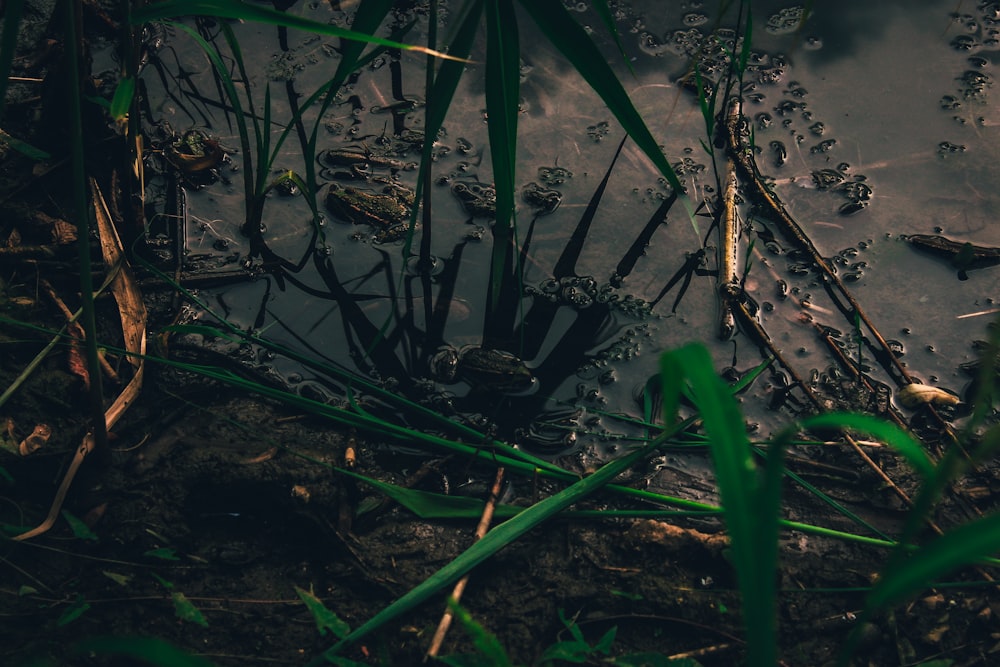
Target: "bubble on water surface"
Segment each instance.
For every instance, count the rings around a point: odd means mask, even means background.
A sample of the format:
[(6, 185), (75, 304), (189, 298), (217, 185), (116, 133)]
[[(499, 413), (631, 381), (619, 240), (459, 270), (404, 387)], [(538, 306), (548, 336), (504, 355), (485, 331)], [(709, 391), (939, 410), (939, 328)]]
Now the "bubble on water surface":
[(803, 43), (803, 48), (807, 50), (813, 50), (811, 51), (820, 50), (823, 46), (823, 41), (821, 37), (815, 36), (808, 36)]
[(820, 142), (814, 146), (810, 148), (810, 152), (814, 154), (824, 153), (828, 152), (834, 148), (837, 142), (835, 139), (829, 139)]
[(965, 145), (957, 144), (947, 141), (943, 141), (938, 144), (937, 152), (940, 156), (945, 157), (954, 154), (963, 152), (967, 149)]
[(539, 167), (537, 171), (538, 178), (543, 182), (551, 186), (556, 186), (560, 185), (573, 176), (572, 172), (564, 167), (556, 166), (550, 167)]
[(587, 134), (589, 138), (595, 142), (599, 142), (609, 134), (610, 130), (610, 124), (606, 121), (602, 121), (587, 127)]

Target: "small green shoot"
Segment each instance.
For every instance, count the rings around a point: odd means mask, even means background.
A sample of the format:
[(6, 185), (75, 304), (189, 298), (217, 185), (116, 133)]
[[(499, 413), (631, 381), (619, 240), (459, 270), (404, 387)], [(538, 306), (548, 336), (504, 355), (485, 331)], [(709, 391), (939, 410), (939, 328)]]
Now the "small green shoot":
[(441, 656), (440, 661), (451, 667), (511, 667), (511, 662), (504, 649), (495, 635), (491, 633), (474, 619), (468, 611), (452, 598), (448, 598), (448, 607), (454, 617), (461, 625), (472, 641), (477, 653), (470, 655)]
[(61, 513), (63, 517), (69, 525), (75, 537), (79, 539), (89, 540), (94, 542), (98, 541), (98, 536), (80, 519), (64, 509)]
[(763, 474), (757, 469), (746, 433), (742, 414), (729, 389), (715, 373), (711, 356), (702, 344), (690, 344), (661, 356), (661, 373), (665, 387), (664, 416), (668, 423), (675, 418), (679, 406), (675, 397), (681, 392), (668, 390), (666, 385), (677, 386), (689, 381), (691, 395), (704, 423), (714, 464), (743, 604), (743, 617), (748, 649), (748, 663), (754, 667), (770, 666), (776, 663), (777, 629), (777, 605), (774, 584), (777, 567), (778, 516), (783, 466), (784, 443), (779, 439), (769, 450)]
[(617, 626), (610, 628), (592, 647), (586, 640), (581, 630), (574, 620), (565, 618), (564, 612), (560, 608), (559, 613), (560, 619), (570, 634), (571, 639), (558, 642), (547, 648), (538, 661), (544, 665), (559, 661), (568, 662), (578, 664), (590, 662), (592, 658), (600, 655), (609, 656), (617, 631)]
[(204, 616), (186, 597), (181, 591), (171, 591), (171, 599), (174, 605), (175, 615), (181, 620), (199, 625), (203, 627), (208, 627), (208, 623)]
[(56, 627), (63, 627), (77, 620), (91, 608), (90, 604), (86, 602), (82, 595), (77, 594), (76, 598), (64, 612), (60, 616), (56, 622)]
[(307, 591), (295, 585), (296, 592), (314, 619), (319, 633), (325, 636), (328, 631), (338, 638), (343, 638), (350, 633), (350, 626), (337, 616), (334, 612), (330, 611), (314, 593), (312, 587)]
[(181, 560), (176, 554), (176, 550), (172, 548), (158, 548), (156, 549), (145, 551), (143, 555), (168, 561), (177, 561)]

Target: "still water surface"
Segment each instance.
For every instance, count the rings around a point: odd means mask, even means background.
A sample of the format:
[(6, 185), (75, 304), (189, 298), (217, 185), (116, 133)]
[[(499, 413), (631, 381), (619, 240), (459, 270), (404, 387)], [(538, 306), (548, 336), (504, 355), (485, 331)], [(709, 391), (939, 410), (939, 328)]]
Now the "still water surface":
[[(665, 3), (651, 1), (617, 5), (619, 28), (634, 76), (609, 42), (602, 44), (669, 159), (676, 164), (691, 198), (672, 207), (619, 288), (604, 288), (670, 190), (646, 159), (629, 141), (614, 160), (623, 131), (581, 78), (523, 21), (522, 112), (519, 119), (518, 184), (558, 192), (558, 209), (519, 197), (519, 241), (530, 241), (524, 276), (525, 294), (504, 346), (536, 374), (535, 387), (475, 389), (466, 381), (448, 382), (437, 363), (446, 349), (490, 344), (497, 334), (485, 320), (491, 242), (489, 212), (481, 206), (492, 183), (484, 110), (482, 49), (475, 52), (435, 150), (432, 249), (438, 264), (428, 279), (408, 270), (401, 243), (378, 243), (368, 226), (351, 224), (326, 210), (319, 239), (305, 197), (273, 195), (266, 205), (264, 241), (301, 270), (198, 293), (211, 310), (282, 345), (372, 376), (407, 394), (454, 406), (456, 418), (498, 422), (502, 434), (548, 453), (566, 451), (558, 442), (575, 432), (578, 450), (603, 456), (616, 437), (637, 433), (604, 412), (641, 417), (643, 386), (656, 371), (659, 353), (693, 339), (707, 342), (721, 367), (748, 370), (762, 360), (757, 342), (743, 335), (720, 342), (714, 277), (716, 236), (701, 201), (715, 205), (715, 178), (697, 98), (678, 83), (697, 55), (707, 78), (717, 78), (736, 41), (735, 20), (711, 2)], [(885, 338), (901, 344), (907, 368), (916, 378), (960, 393), (967, 380), (956, 367), (974, 358), (972, 344), (996, 315), (1000, 269), (971, 271), (964, 281), (945, 262), (914, 251), (900, 236), (931, 233), (988, 246), (1000, 246), (997, 183), (1000, 119), (992, 85), (999, 52), (997, 2), (817, 2), (803, 24), (799, 5), (755, 1), (753, 47), (743, 88), (761, 170), (820, 252), (831, 261)], [(321, 123), (319, 149), (377, 152), (389, 144), (401, 165), (374, 165), (361, 176), (345, 166), (320, 165), (321, 208), (330, 183), (379, 191), (386, 181), (412, 188), (420, 149), (402, 150), (399, 142), (422, 127), (424, 58), (382, 56), (359, 73), (323, 118), (305, 117), (305, 128)], [(751, 259), (745, 285), (774, 344), (806, 378), (834, 363), (812, 328), (801, 324), (803, 310), (850, 341), (852, 324), (829, 302), (812, 274), (786, 253), (780, 236), (770, 241), (770, 225), (743, 208), (740, 257)], [(222, 108), (206, 101), (214, 90), (209, 63), (181, 34), (172, 34), (145, 76), (151, 102), (150, 127), (178, 132), (197, 127), (233, 149), (239, 144)], [(239, 25), (256, 104), (271, 86), (273, 140), (290, 116), (288, 97), (312, 93), (337, 66), (336, 40), (291, 32), (283, 49), (272, 28)], [(211, 186), (185, 189), (185, 259), (188, 270), (217, 270), (259, 264), (242, 233), (242, 155), (235, 153)], [(339, 401), (343, 386), (263, 350), (230, 348), (225, 351), (267, 371), (303, 394)], [(772, 409), (778, 377), (764, 376), (741, 399), (750, 418), (766, 434), (795, 412), (788, 406)], [(611, 163), (609, 182), (568, 275), (554, 275), (569, 240)], [(364, 358), (365, 333), (359, 322), (387, 331), (390, 365)], [(289, 11), (325, 21), (350, 18), (327, 4), (296, 4)], [(303, 158), (293, 136), (273, 167), (302, 173)], [(605, 42), (599, 20), (582, 3), (577, 17)], [(665, 289), (685, 265), (698, 270)], [(210, 321), (209, 313), (194, 308), (190, 316)], [(311, 259), (316, 246), (329, 262)], [(705, 264), (688, 261), (704, 250)]]

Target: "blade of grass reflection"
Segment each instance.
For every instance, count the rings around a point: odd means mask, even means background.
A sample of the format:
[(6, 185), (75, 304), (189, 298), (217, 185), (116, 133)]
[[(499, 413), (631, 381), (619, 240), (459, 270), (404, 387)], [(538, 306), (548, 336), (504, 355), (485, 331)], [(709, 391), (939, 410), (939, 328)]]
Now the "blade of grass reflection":
[(666, 225), (666, 219), (670, 209), (678, 198), (677, 192), (672, 192), (661, 204), (650, 218), (640, 233), (618, 263), (615, 272), (615, 279), (620, 281), (629, 276), (639, 258), (645, 255), (650, 242), (657, 229), (662, 225)]

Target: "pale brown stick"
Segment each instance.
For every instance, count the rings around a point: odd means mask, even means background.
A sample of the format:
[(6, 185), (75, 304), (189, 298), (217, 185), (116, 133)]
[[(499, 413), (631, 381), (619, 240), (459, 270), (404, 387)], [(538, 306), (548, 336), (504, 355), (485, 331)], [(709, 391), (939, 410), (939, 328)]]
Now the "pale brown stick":
[[(500, 467), (497, 471), (495, 479), (475, 533), (476, 540), (481, 539), (489, 529), (496, 504), (500, 493), (504, 475), (504, 468)], [(437, 656), (451, 623), (453, 616), (451, 609), (445, 609), (434, 636), (425, 656), (425, 662), (429, 659)], [(467, 574), (456, 583), (451, 594), (451, 598), (458, 602), (461, 598), (470, 576)]]

